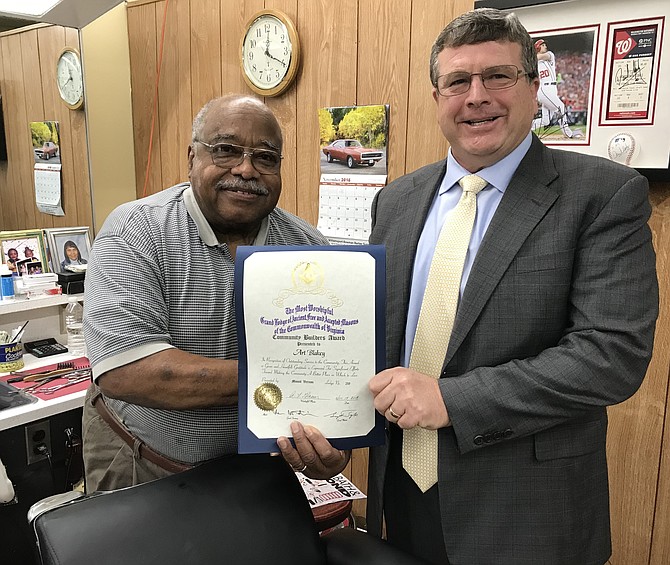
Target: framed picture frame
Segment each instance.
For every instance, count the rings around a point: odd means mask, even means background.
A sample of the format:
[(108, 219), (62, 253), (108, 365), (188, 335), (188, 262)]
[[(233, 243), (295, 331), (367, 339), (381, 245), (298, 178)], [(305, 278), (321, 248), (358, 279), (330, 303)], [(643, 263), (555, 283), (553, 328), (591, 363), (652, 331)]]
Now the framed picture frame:
[(91, 250), (91, 243), (89, 229), (88, 225), (79, 227), (57, 228), (45, 230), (51, 259), (51, 266), (54, 272), (63, 272), (68, 270), (67, 265), (86, 265), (89, 259)]
[(7, 264), (11, 272), (17, 271), (17, 262), (28, 260), (42, 263), (42, 272), (49, 272), (49, 266), (47, 253), (45, 245), (44, 232), (41, 230), (21, 230), (17, 231), (0, 231), (0, 251), (2, 255), (1, 262)]
[(597, 55), (599, 42), (600, 25), (585, 25), (555, 29), (544, 29), (540, 31), (529, 32), (538, 52), (538, 68), (540, 84), (538, 92), (538, 113), (533, 122), (532, 128), (534, 132), (546, 145), (561, 146), (590, 146), (592, 136), (592, 125), (597, 122), (597, 112), (593, 111), (595, 72), (598, 67)]
[(32, 275), (39, 274), (43, 273), (42, 264), (40, 261), (31, 261), (26, 260), (18, 262), (19, 267), (19, 271), (21, 275)]
[[(670, 42), (662, 40), (667, 28), (667, 0), (647, 0), (633, 8), (624, 0), (578, 0), (546, 3), (529, 0), (477, 0), (476, 5), (485, 4), (492, 7), (512, 9), (508, 4), (515, 4), (514, 11), (535, 42), (543, 38), (549, 50), (555, 50), (557, 87), (560, 95), (562, 86), (568, 97), (579, 102), (584, 98), (571, 96), (585, 87), (584, 68), (590, 67), (590, 104), (585, 109), (588, 127), (580, 117), (584, 115), (583, 104), (570, 108), (568, 120), (574, 119), (583, 136), (580, 141), (549, 139), (550, 145), (610, 159), (634, 168), (653, 182), (667, 182), (670, 177), (670, 138), (667, 134), (668, 112), (670, 97)], [(578, 36), (587, 37), (589, 28), (599, 29), (592, 49), (572, 47)], [(555, 22), (567, 22), (570, 28), (554, 28)]]

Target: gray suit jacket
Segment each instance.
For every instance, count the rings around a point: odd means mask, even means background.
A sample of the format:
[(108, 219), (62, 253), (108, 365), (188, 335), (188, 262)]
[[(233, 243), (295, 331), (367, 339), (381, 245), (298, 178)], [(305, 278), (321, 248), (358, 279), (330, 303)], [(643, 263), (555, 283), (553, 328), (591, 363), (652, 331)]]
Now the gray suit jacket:
[[(654, 253), (647, 221), (650, 214), (647, 180), (635, 171), (603, 159), (547, 148), (535, 136), (530, 149), (518, 168), (487, 230), (465, 288), (444, 362), (440, 386), (453, 426), (439, 430), (439, 493), (445, 544), (452, 564), (603, 564), (610, 554), (608, 483), (605, 450), (607, 421), (606, 407), (624, 401), (640, 387), (651, 355), (658, 301)], [(387, 366), (400, 366), (413, 264), (417, 243), (430, 205), (444, 173), (445, 162), (429, 165), (390, 184), (379, 193), (373, 205), (371, 243), (387, 245)], [(371, 531), (380, 532), (386, 447), (371, 451), (368, 499), (368, 524)]]

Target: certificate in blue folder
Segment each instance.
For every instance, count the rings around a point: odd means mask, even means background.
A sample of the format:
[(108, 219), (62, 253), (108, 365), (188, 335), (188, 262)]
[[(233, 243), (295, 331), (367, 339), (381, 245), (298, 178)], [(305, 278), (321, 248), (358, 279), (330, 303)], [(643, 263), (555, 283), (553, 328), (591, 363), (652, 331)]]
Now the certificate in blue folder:
[(379, 445), (384, 442), (384, 418), (374, 409), (372, 396), (368, 389), (368, 380), (385, 367), (385, 251), (384, 246), (262, 246), (238, 247), (236, 254), (235, 287), (239, 356), (239, 453), (276, 452), (278, 436), (291, 437), (290, 423), (295, 420), (316, 427), (338, 450)]

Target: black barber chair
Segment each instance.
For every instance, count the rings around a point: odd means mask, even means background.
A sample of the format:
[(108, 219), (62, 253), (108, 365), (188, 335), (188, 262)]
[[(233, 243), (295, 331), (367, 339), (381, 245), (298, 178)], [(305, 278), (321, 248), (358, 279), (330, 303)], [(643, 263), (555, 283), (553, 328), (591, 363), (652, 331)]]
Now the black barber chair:
[(311, 510), (295, 474), (282, 458), (263, 455), (235, 455), (214, 460), (182, 473), (147, 483), (106, 493), (94, 493), (45, 511), (35, 517), (30, 513), (42, 563), (46, 565), (104, 565), (188, 565), (341, 565), (350, 564), (419, 565), (423, 562), (406, 554), (375, 537), (351, 528), (336, 529), (320, 537)]

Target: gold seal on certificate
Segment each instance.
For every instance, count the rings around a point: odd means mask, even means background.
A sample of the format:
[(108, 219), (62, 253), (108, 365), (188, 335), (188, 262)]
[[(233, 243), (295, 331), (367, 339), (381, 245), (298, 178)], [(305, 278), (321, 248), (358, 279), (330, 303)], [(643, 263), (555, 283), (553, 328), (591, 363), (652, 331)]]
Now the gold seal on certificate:
[(254, 396), (254, 401), (257, 407), (265, 411), (269, 411), (274, 410), (278, 407), (282, 400), (282, 393), (280, 388), (276, 384), (270, 383), (264, 383), (255, 389)]
[(308, 261), (306, 262), (300, 262), (293, 271), (292, 277), (294, 288), (307, 292), (310, 290), (318, 291), (323, 285), (324, 281), (324, 272), (322, 267), (316, 262)]

